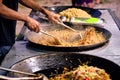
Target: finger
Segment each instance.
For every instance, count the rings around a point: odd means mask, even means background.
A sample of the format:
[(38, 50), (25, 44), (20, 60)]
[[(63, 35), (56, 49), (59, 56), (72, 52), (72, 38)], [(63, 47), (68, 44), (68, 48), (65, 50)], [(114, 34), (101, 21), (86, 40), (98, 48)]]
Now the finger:
[(55, 23), (61, 23), (63, 21), (59, 18), (56, 18), (55, 21)]
[(52, 25), (53, 24), (56, 22), (52, 19), (49, 19), (49, 21)]
[(84, 7), (83, 3), (81, 6)]
[(28, 28), (32, 31), (34, 31), (34, 26), (31, 25), (30, 27), (28, 24)]
[(102, 0), (96, 0), (96, 4), (99, 4), (101, 1)]
[(37, 25), (36, 30), (37, 33), (40, 32), (40, 27), (41, 26)]
[(40, 32), (40, 24), (39, 21), (36, 27), (37, 27), (37, 30), (35, 31)]
[(39, 22), (37, 22), (35, 21), (33, 25), (33, 31), (35, 32), (39, 32), (40, 30), (40, 26)]
[(36, 32), (36, 29), (34, 24), (31, 28), (32, 30), (32, 31)]
[(36, 25), (34, 25), (33, 30), (34, 32), (38, 32), (38, 26)]
[(54, 19), (54, 23), (55, 21), (54, 25), (56, 22), (57, 24), (61, 22), (63, 22), (56, 19)]
[(94, 7), (94, 3), (92, 2), (93, 3), (89, 3), (86, 5), (90, 8), (93, 8)]
[(85, 1), (81, 6), (83, 7), (87, 7), (87, 5)]
[(54, 24), (58, 22), (55, 18), (51, 18), (49, 19), (50, 23)]
[(29, 23), (27, 23), (27, 27), (32, 31), (34, 27), (34, 26)]
[(59, 18), (61, 17), (57, 17), (58, 22), (62, 22), (63, 21)]
[(84, 7), (87, 7), (87, 3), (85, 1), (83, 4)]

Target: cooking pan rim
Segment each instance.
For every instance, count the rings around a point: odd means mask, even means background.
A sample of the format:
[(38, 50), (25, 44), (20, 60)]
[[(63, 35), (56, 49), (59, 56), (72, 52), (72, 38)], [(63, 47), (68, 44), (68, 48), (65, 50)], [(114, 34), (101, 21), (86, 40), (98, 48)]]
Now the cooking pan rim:
[[(88, 47), (89, 46), (90, 47), (95, 46), (101, 44), (103, 44), (109, 41), (110, 40), (106, 40), (100, 43), (97, 43), (92, 45), (90, 44), (91, 45), (79, 46), (65, 46), (67, 47), (61, 46), (55, 46), (49, 45), (51, 46), (45, 45), (39, 44), (42, 46), (54, 47), (61, 48), (76, 48), (80, 47), (78, 48), (84, 47)], [(38, 45), (38, 44), (31, 41), (29, 42), (31, 42)]]
[[(60, 48), (60, 50), (59, 51), (61, 51), (62, 47), (63, 49), (68, 49), (66, 51), (69, 52), (69, 49), (70, 51), (74, 51), (75, 50), (75, 51), (84, 51), (85, 50), (86, 51), (86, 50), (92, 49), (92, 48), (94, 49), (100, 47), (100, 46), (104, 46), (106, 43), (110, 41), (110, 38), (111, 38), (112, 34), (108, 29), (106, 29), (104, 27), (100, 27), (100, 26), (91, 26), (95, 28), (102, 30), (106, 32), (105, 34), (107, 33), (107, 37), (104, 35), (105, 38), (105, 41), (99, 43), (96, 43), (96, 44), (90, 44), (90, 45), (86, 45), (84, 46), (82, 45), (81, 47), (79, 44), (78, 46), (54, 46), (54, 45), (43, 45), (43, 44), (38, 44), (38, 43), (28, 39), (28, 43), (27, 44), (29, 45), (28, 47), (31, 45), (32, 46), (32, 45), (36, 45), (42, 48), (41, 48), (46, 50), (46, 48), (45, 47), (47, 47), (49, 49), (49, 48), (52, 48), (50, 50), (54, 51), (56, 48)], [(74, 50), (71, 49), (74, 48)], [(87, 25), (88, 27), (89, 25)], [(31, 43), (33, 44), (31, 45)], [(103, 32), (101, 31), (101, 32)], [(75, 48), (77, 48), (75, 49)], [(82, 49), (84, 49), (82, 50)], [(28, 36), (27, 36), (28, 37)], [(30, 44), (30, 45), (29, 45)], [(54, 48), (55, 48), (55, 49)], [(54, 50), (53, 50), (54, 49)], [(79, 50), (78, 50), (79, 49)], [(58, 50), (57, 50), (58, 51)], [(63, 51), (63, 50), (62, 51)], [(65, 51), (65, 50), (64, 50)]]
[[(48, 54), (44, 53), (46, 54), (40, 54), (44, 56), (51, 56), (50, 55), (52, 56), (50, 57), (54, 57), (55, 54), (55, 58), (56, 57), (60, 55), (61, 57), (64, 56), (68, 57), (69, 60), (69, 58), (72, 59), (72, 58), (75, 59), (71, 56), (76, 56), (77, 58), (84, 59), (82, 57), (85, 57), (86, 58), (85, 62), (86, 61), (88, 60), (89, 62), (91, 57), (93, 59), (92, 63), (88, 64), (88, 66), (92, 66), (97, 67), (102, 69), (106, 69), (104, 70), (106, 71), (110, 74), (112, 78), (110, 79), (115, 78), (115, 79), (116, 80), (115, 76), (116, 77), (115, 75), (114, 74), (116, 73), (118, 73), (116, 72), (120, 73), (119, 69), (120, 71), (120, 65), (119, 65), (113, 61), (109, 59), (96, 55), (91, 54), (79, 53), (60, 53), (62, 54), (54, 53)], [(40, 55), (34, 55), (36, 56), (33, 56), (29, 58), (24, 59), (19, 62), (16, 63), (9, 68), (14, 69), (16, 69), (18, 65), (19, 67), (19, 63), (25, 62), (24, 61), (24, 60), (28, 60), (32, 58), (34, 59), (39, 58), (40, 58)], [(50, 70), (48, 69), (61, 68), (65, 66), (67, 65), (65, 65), (63, 66), (51, 67), (40, 69), (36, 70), (38, 71), (34, 71), (30, 72), (33, 73), (40, 72), (41, 73), (40, 71), (48, 70), (47, 69)], [(101, 63), (105, 64), (106, 66), (103, 66), (103, 67), (99, 65), (103, 65)], [(81, 56), (83, 56), (81, 57), (77, 57), (78, 55)], [(97, 59), (98, 62), (96, 63), (98, 64), (95, 64)], [(104, 61), (102, 62), (98, 61), (99, 60)], [(10, 73), (6, 73), (9, 75), (10, 75)], [(113, 68), (111, 67), (114, 66), (115, 68)], [(114, 73), (113, 75), (112, 73), (110, 72), (113, 72)], [(47, 57), (46, 58), (46, 59), (43, 60), (47, 60), (47, 58)], [(78, 67), (76, 66), (72, 65), (75, 67)], [(111, 70), (112, 70), (114, 71), (110, 71)], [(42, 72), (43, 74), (45, 73)], [(120, 76), (117, 76), (117, 78), (118, 77)], [(82, 65), (81, 63), (80, 65)], [(108, 65), (106, 65), (107, 63)], [(69, 67), (68, 65), (67, 67)], [(113, 70), (115, 69), (115, 71)], [(45, 75), (47, 75), (46, 73)], [(79, 67), (79, 64), (78, 65)], [(22, 66), (21, 67), (22, 69)]]
[[(55, 11), (57, 13), (61, 12), (59, 11), (57, 11), (55, 9), (60, 8), (64, 8), (66, 9), (62, 9), (62, 11), (69, 8), (76, 8), (81, 9), (85, 11), (91, 15), (93, 17), (99, 18), (102, 14), (100, 10), (99, 12), (99, 9), (95, 9), (87, 7), (78, 6), (68, 5), (63, 6), (59, 5), (55, 6), (57, 5), (53, 6), (55, 5), (51, 6), (42, 6), (45, 8), (50, 10), (51, 11)], [(49, 8), (54, 8), (53, 10)], [(94, 13), (93, 14), (93, 12), (94, 12)]]
[(109, 59), (96, 55), (92, 54), (81, 53), (71, 52), (62, 52), (58, 53), (44, 53), (36, 55), (29, 57), (23, 59), (17, 62), (12, 65), (11, 65), (10, 69), (11, 69), (15, 66), (21, 62), (24, 62), (25, 60), (29, 60), (29, 59), (38, 57), (43, 55), (44, 56), (57, 55), (58, 56), (59, 55), (63, 55), (67, 54), (68, 55), (69, 54), (70, 55), (74, 54), (72, 55), (78, 55), (89, 56), (94, 58), (98, 58), (104, 60), (106, 61), (104, 62), (109, 62), (114, 65), (115, 65), (120, 68), (120, 65), (119, 65), (113, 61)]

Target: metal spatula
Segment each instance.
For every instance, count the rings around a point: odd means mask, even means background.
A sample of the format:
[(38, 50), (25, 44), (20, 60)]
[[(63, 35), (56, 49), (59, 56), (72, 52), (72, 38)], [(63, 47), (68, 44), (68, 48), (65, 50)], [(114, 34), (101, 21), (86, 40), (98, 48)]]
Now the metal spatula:
[(77, 31), (69, 26), (68, 26), (61, 22), (57, 23), (60, 24), (60, 25), (65, 27), (77, 33), (77, 35), (73, 36), (70, 41), (75, 41), (77, 39), (81, 39), (82, 38), (82, 34)]
[[(70, 41), (75, 41), (77, 39), (81, 39), (82, 38), (82, 34), (77, 31), (69, 26), (66, 25), (62, 22), (58, 22), (58, 24), (67, 28), (77, 33), (78, 35), (77, 36), (73, 36)], [(61, 18), (62, 21), (63, 18), (67, 18), (64, 16), (59, 17)], [(49, 19), (47, 18), (41, 18), (47, 20)], [(46, 33), (42, 32), (45, 34), (46, 34)], [(50, 34), (49, 36), (51, 36)], [(47, 34), (47, 35), (48, 35), (49, 34)]]
[(39, 33), (41, 32), (42, 33), (49, 36), (53, 37), (56, 41), (56, 42), (58, 45), (61, 44), (61, 43), (58, 38), (57, 38), (54, 36), (53, 35), (41, 30)]
[(0, 80), (50, 80), (48, 79), (42, 79), (42, 78), (38, 76), (39, 77), (19, 77), (17, 78), (4, 76), (2, 75), (0, 75)]
[[(65, 27), (79, 34), (78, 35), (79, 35), (79, 38), (82, 38), (82, 34), (81, 33), (79, 33), (77, 31), (69, 26), (65, 25), (63, 22), (58, 22), (58, 24)], [(64, 18), (67, 18), (65, 16), (60, 16), (61, 20), (63, 20)], [(48, 18), (42, 18), (42, 19), (48, 20)], [(47, 33), (47, 35), (52, 36)], [(44, 33), (44, 32), (43, 32)], [(46, 34), (46, 33), (45, 34)]]
[(38, 80), (41, 79), (45, 80), (49, 80), (45, 75), (40, 73), (40, 75), (35, 74), (26, 72), (20, 71), (15, 70), (2, 67), (0, 67), (1, 70), (3, 70), (16, 73), (27, 75), (32, 76), (30, 77), (25, 77), (13, 78), (0, 75), (0, 79), (3, 78), (1, 79), (14, 80), (32, 80), (30, 79), (34, 80)]

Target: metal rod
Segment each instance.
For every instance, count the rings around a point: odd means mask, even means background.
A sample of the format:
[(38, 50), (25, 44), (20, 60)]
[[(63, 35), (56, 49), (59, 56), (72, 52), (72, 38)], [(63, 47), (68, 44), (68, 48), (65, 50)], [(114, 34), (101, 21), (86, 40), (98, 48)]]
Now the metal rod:
[(80, 38), (82, 38), (82, 34), (77, 32), (76, 30), (68, 26), (63, 23), (59, 22), (58, 24), (60, 24), (60, 25), (65, 27), (79, 34)]
[[(35, 80), (42, 79), (42, 77), (22, 77), (14, 78), (1, 75), (0, 74), (0, 79), (5, 80)], [(46, 78), (45, 80), (47, 80)]]
[(29, 75), (34, 76), (36, 76), (36, 74), (34, 74), (26, 72), (19, 71), (15, 70), (9, 69), (2, 67), (0, 67), (1, 71), (2, 70), (13, 72), (21, 74)]
[(61, 44), (61, 41), (60, 43), (59, 39), (52, 35), (48, 33), (41, 30), (40, 32), (46, 35), (53, 37), (57, 42), (57, 44)]
[(46, 32), (41, 30), (40, 32), (46, 35), (56, 38), (56, 37)]
[(76, 32), (76, 30), (68, 26), (63, 23), (59, 22), (58, 24), (59, 24), (75, 32)]

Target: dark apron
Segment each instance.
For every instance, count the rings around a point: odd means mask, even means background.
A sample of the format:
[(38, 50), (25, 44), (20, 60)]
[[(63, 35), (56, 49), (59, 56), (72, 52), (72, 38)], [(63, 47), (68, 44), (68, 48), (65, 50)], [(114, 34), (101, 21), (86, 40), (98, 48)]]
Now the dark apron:
[[(0, 64), (1, 62), (2, 61), (4, 57), (2, 56), (5, 56), (8, 52), (11, 47), (15, 42), (15, 35), (16, 31), (15, 33), (16, 29), (16, 20), (5, 19), (5, 18), (0, 17)], [(3, 2), (2, 3), (9, 8), (10, 8), (16, 11), (18, 10), (18, 0), (3, 0)]]

